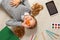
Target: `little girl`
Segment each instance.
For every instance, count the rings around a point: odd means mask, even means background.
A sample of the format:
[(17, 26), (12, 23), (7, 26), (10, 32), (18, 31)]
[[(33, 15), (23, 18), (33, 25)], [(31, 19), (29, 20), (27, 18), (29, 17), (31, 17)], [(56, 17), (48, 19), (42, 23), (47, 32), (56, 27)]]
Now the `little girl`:
[[(30, 14), (31, 10), (30, 5), (29, 6), (28, 0), (2, 0), (2, 6), (4, 9), (5, 11), (6, 9), (7, 14), (9, 14), (12, 18), (12, 20), (8, 20), (6, 23), (6, 25), (11, 26), (22, 26), (28, 28), (32, 28), (36, 25), (36, 21), (34, 17), (30, 15), (32, 14)], [(27, 20), (27, 21), (26, 22), (26, 20)], [(28, 20), (29, 20), (29, 21), (28, 22)], [(23, 21), (23, 22), (22, 23), (22, 21)]]

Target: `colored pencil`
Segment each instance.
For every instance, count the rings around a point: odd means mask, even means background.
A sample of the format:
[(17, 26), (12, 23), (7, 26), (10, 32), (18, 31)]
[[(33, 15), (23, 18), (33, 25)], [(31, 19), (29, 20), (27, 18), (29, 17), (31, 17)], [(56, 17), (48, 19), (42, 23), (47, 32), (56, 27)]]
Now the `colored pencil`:
[(34, 34), (33, 34), (31, 38), (31, 40), (33, 40)]
[(53, 35), (55, 34), (53, 34), (47, 30), (47, 31), (50, 35), (56, 39), (58, 39)]
[(53, 40), (52, 36), (47, 32), (46, 32), (51, 39)]
[(46, 40), (45, 37), (44, 33), (43, 32), (41, 33), (44, 40)]
[(45, 31), (51, 32), (50, 33), (55, 35), (59, 37), (60, 35), (57, 34), (48, 30)]

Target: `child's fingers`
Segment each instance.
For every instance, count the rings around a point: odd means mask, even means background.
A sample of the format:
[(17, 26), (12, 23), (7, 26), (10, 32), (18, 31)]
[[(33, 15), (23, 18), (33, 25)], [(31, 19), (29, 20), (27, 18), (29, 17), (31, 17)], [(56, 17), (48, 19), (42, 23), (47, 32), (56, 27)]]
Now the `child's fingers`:
[(30, 26), (24, 25), (24, 27), (28, 28)]
[(10, 2), (10, 5), (16, 4), (14, 2)]
[(16, 5), (15, 3), (11, 2), (10, 3), (10, 4), (12, 7)]
[(15, 1), (10, 1), (10, 3), (13, 3)]
[(15, 7), (18, 7), (19, 4), (16, 4)]
[(10, 6), (11, 5), (14, 3), (10, 2)]
[(14, 2), (10, 2), (10, 3), (15, 4), (17, 3), (13, 1)]
[(11, 2), (14, 2), (14, 0), (11, 0)]
[(24, 23), (22, 23), (23, 28), (24, 27), (29, 27)]
[(13, 4), (11, 6), (13, 7), (17, 4)]
[(16, 4), (16, 2), (14, 1), (12, 1), (9, 3)]

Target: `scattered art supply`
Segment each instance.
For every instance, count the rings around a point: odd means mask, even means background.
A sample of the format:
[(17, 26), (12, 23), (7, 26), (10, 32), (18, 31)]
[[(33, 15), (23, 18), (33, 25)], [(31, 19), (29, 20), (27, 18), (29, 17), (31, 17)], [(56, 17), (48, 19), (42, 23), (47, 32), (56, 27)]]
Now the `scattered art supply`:
[(33, 34), (31, 38), (31, 40), (33, 40), (34, 34)]
[(51, 32), (50, 33), (55, 35), (59, 37), (60, 35), (57, 34), (48, 30), (45, 31)]
[(52, 36), (47, 32), (46, 32), (51, 39), (53, 40)]
[(58, 39), (53, 35), (55, 34), (53, 34), (47, 30), (45, 31), (47, 32), (53, 37), (56, 39)]
[[(59, 35), (55, 33), (48, 30), (46, 30), (46, 31), (51, 39), (53, 39), (53, 36), (56, 40), (58, 36), (59, 38)], [(56, 38), (56, 36), (57, 36), (57, 37)]]
[(0, 31), (0, 40), (19, 40), (19, 38), (7, 27), (9, 26), (5, 26), (5, 28)]
[(37, 34), (36, 36), (35, 34), (34, 40), (38, 40)]
[(44, 33), (42, 31), (41, 35), (42, 33), (43, 40), (46, 40), (45, 37)]
[(31, 38), (31, 40), (38, 40), (38, 38), (37, 34), (33, 34)]
[(52, 28), (55, 29), (60, 29), (60, 24), (58, 23), (54, 23), (53, 25), (52, 23)]

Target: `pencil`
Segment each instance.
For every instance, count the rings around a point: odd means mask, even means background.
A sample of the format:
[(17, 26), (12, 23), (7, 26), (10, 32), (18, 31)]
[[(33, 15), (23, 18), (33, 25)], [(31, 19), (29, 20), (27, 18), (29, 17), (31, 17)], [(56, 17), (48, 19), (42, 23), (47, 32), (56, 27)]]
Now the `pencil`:
[(45, 31), (47, 32), (53, 37), (56, 39), (58, 39), (54, 36), (55, 34), (54, 33), (48, 30)]
[(51, 32), (50, 33), (55, 35), (59, 37), (60, 35), (57, 34), (48, 30), (45, 31)]
[(42, 34), (43, 40), (46, 40), (43, 32), (40, 34)]
[(31, 38), (31, 40), (33, 40), (34, 34), (33, 34)]
[(51, 39), (53, 40), (52, 36), (46, 31), (46, 32)]

